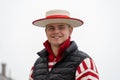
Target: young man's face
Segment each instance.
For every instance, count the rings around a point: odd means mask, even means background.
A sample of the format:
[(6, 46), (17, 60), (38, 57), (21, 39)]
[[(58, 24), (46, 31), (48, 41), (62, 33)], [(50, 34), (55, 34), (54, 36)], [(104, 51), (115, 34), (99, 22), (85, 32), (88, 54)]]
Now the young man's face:
[(51, 44), (51, 45), (56, 46), (58, 46), (59, 47), (63, 42), (69, 38), (73, 30), (74, 29), (67, 24), (63, 23), (51, 23), (53, 24), (49, 24), (45, 27), (47, 28), (45, 29), (48, 40)]

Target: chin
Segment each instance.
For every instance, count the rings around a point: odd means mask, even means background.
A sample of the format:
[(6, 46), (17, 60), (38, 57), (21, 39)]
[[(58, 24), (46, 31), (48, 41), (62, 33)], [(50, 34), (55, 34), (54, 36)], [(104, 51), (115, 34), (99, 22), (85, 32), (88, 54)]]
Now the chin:
[(64, 42), (53, 42), (52, 44), (57, 45), (55, 46), (59, 46)]

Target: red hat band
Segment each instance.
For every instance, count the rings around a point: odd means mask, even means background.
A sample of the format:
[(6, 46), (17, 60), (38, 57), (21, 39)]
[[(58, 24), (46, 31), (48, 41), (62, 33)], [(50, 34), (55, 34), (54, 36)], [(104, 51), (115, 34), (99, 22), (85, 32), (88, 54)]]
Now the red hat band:
[(45, 17), (47, 18), (71, 18), (69, 16), (65, 15), (51, 15), (49, 16)]

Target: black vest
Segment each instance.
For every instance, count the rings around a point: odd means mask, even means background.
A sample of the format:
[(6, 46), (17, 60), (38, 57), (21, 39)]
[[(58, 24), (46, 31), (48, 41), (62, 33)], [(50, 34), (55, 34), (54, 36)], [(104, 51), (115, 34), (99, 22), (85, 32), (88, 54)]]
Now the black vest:
[(84, 59), (90, 57), (85, 53), (83, 52), (78, 50), (77, 45), (76, 46), (75, 42), (71, 42), (71, 44), (69, 48), (68, 48), (64, 51), (62, 59), (56, 63), (53, 67), (49, 73), (48, 66), (48, 51), (47, 53), (46, 49), (41, 50), (43, 51), (38, 52), (39, 57), (40, 56), (35, 63), (34, 66), (33, 74), (34, 80), (75, 80), (75, 76), (76, 70), (79, 65), (83, 60)]

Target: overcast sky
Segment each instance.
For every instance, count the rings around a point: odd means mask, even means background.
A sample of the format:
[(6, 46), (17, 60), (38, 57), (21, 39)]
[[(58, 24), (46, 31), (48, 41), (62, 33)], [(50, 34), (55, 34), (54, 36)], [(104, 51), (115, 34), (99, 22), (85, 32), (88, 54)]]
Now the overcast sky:
[[(43, 47), (43, 43), (46, 39), (46, 36), (44, 32), (44, 28), (36, 27), (31, 24), (33, 20), (45, 17), (45, 12), (52, 9), (64, 9), (69, 11), (71, 15), (71, 17), (78, 18), (79, 18), (84, 21), (84, 25), (78, 28), (75, 28), (72, 35), (72, 40), (76, 41), (79, 47), (79, 49), (89, 54), (94, 60), (97, 66), (101, 80), (119, 80), (120, 78), (120, 47), (120, 1), (118, 0), (0, 0), (0, 64), (4, 62), (7, 64), (7, 70), (6, 74), (7, 76), (11, 76), (14, 80), (28, 80), (28, 76), (31, 68), (37, 58), (38, 57), (36, 53), (45, 47)], [(1, 73), (1, 68), (0, 71)]]

